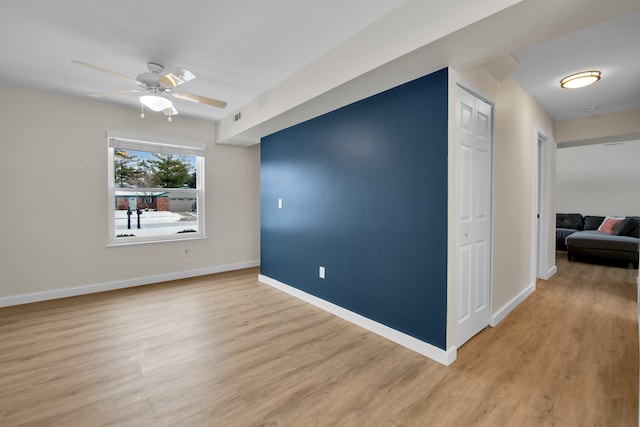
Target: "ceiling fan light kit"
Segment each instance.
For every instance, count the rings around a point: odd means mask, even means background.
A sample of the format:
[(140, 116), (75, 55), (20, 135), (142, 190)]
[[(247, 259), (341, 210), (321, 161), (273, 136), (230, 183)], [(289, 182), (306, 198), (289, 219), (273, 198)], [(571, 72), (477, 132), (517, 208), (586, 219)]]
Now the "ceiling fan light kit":
[(73, 59), (71, 62), (127, 81), (134, 82), (138, 85), (138, 89), (129, 89), (89, 94), (89, 96), (98, 97), (127, 93), (148, 93), (139, 97), (142, 110), (140, 117), (144, 118), (144, 106), (154, 111), (163, 113), (168, 116), (168, 121), (172, 121), (172, 116), (179, 113), (171, 101), (165, 95), (171, 95), (176, 98), (219, 108), (226, 108), (227, 102), (191, 93), (180, 91), (174, 91), (175, 87), (192, 80), (196, 77), (191, 71), (180, 68), (163, 75), (164, 66), (156, 63), (147, 63), (148, 71), (140, 74), (134, 79), (89, 63)]
[(144, 118), (144, 105), (154, 111), (158, 112), (163, 111), (168, 117), (168, 121), (171, 122), (172, 120), (172, 115), (177, 114), (177, 111), (170, 100), (162, 96), (156, 95), (144, 95), (140, 97), (140, 101), (143, 107), (142, 108), (141, 118)]
[(560, 80), (560, 86), (565, 89), (574, 89), (584, 87), (592, 84), (598, 81), (601, 77), (601, 71), (591, 70), (593, 71), (585, 71), (569, 75)]
[(144, 95), (139, 98), (141, 103), (150, 109), (157, 112), (162, 111), (173, 106), (172, 102), (168, 99), (164, 97), (155, 95)]

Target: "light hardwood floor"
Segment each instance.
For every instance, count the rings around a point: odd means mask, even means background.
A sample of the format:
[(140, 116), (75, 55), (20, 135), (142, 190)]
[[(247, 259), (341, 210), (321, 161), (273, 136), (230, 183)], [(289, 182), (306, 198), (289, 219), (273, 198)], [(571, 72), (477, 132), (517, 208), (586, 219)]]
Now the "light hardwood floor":
[(0, 426), (477, 426), (635, 426), (638, 420), (638, 342), (635, 270), (567, 262), (559, 256), (559, 272), (548, 282), (538, 282), (538, 289), (496, 328), (487, 328), (458, 351), (458, 360), (448, 368), (258, 282), (256, 269), (196, 278), (118, 291), (0, 309)]

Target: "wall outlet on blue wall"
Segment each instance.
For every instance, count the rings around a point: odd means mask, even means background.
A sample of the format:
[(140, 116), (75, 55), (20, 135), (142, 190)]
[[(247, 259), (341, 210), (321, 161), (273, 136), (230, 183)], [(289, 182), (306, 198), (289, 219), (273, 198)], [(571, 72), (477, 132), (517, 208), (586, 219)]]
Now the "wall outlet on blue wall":
[(280, 197), (280, 199), (278, 199), (278, 208), (281, 209), (282, 209), (283, 205), (283, 201)]
[(325, 279), (325, 268), (324, 266), (320, 266), (319, 269), (319, 278), (324, 279)]

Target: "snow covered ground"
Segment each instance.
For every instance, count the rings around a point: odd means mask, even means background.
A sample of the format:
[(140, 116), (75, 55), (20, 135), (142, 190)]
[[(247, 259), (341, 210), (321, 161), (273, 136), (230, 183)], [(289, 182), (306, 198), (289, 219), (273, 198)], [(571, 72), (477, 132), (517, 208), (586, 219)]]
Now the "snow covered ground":
[(133, 211), (131, 217), (131, 229), (127, 229), (127, 211), (121, 210), (115, 210), (115, 217), (116, 235), (123, 234), (133, 234), (136, 236), (153, 236), (173, 234), (183, 230), (197, 230), (197, 213), (193, 212), (186, 212), (150, 211), (142, 211), (140, 218), (141, 229), (137, 229), (137, 214)]

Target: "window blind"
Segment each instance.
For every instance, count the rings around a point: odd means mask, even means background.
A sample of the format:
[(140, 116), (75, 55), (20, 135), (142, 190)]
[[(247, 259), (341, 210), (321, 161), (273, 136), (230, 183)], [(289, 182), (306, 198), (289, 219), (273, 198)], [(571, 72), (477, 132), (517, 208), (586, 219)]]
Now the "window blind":
[(141, 136), (112, 131), (107, 131), (107, 136), (109, 147), (131, 150), (153, 152), (165, 154), (190, 155), (204, 156), (207, 144), (198, 142), (177, 140), (162, 138)]

